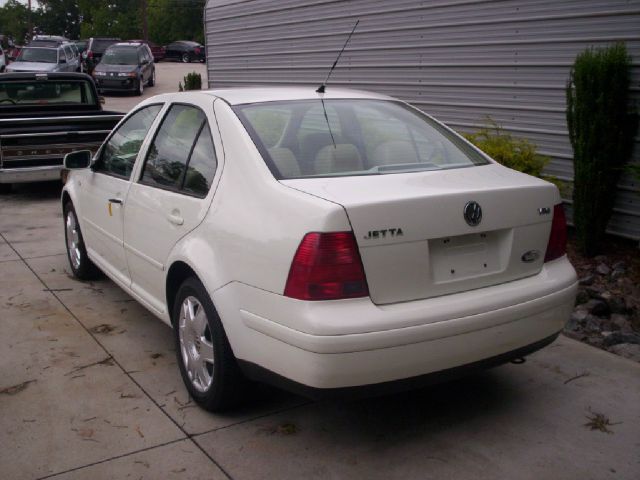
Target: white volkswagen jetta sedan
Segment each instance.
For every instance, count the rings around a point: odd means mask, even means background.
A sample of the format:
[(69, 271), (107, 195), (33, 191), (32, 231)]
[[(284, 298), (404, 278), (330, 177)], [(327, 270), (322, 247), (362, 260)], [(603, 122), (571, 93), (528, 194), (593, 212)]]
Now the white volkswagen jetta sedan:
[(247, 88), (160, 95), (142, 102), (119, 123), (93, 158), (89, 152), (74, 152), (64, 160), (70, 173), (62, 194), (68, 256), (75, 276), (84, 280), (100, 270), (174, 330), (179, 367), (189, 392), (200, 405), (212, 411), (234, 405), (247, 378), (275, 383), (291, 390), (317, 396), (355, 390), (371, 394), (392, 387), (405, 388), (475, 368), (497, 365), (542, 348), (556, 337), (571, 312), (577, 287), (576, 274), (565, 254), (566, 230), (560, 195), (554, 185), (501, 166), (435, 119), (400, 101), (372, 93), (332, 88), (321, 94), (309, 88)]

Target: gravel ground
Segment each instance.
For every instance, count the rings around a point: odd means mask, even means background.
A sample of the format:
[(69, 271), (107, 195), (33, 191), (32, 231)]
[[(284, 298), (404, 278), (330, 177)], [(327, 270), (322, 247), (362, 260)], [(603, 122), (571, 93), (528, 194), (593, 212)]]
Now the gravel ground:
[(586, 258), (579, 253), (573, 241), (569, 242), (568, 253), (581, 281), (575, 309), (565, 329), (565, 334), (570, 337), (636, 361), (640, 363), (640, 254), (637, 243), (611, 237), (607, 241), (603, 254), (592, 258)]

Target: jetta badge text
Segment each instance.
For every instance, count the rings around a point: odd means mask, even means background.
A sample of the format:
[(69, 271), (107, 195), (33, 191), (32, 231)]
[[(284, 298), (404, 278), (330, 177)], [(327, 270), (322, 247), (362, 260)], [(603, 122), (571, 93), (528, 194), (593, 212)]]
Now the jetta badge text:
[(390, 237), (390, 238), (399, 237), (404, 235), (402, 228), (386, 228), (388, 229), (374, 230), (368, 231), (367, 235), (363, 236), (364, 240), (379, 239)]
[(463, 212), (464, 218), (468, 225), (473, 226), (479, 225), (482, 219), (482, 208), (477, 202), (473, 201), (469, 201), (465, 206)]

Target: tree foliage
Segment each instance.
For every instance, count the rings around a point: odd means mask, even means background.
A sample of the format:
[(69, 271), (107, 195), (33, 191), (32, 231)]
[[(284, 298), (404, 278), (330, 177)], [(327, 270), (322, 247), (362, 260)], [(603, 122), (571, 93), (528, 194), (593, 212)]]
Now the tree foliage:
[[(92, 0), (39, 0), (38, 7), (31, 12), (31, 22), (40, 34), (63, 35), (73, 39), (95, 36), (114, 36), (124, 39), (143, 38), (143, 4), (146, 3), (149, 39), (159, 44), (166, 44), (176, 40), (194, 40), (203, 42), (203, 15), (205, 0), (137, 0), (111, 0), (107, 2)], [(29, 13), (27, 7), (16, 0), (9, 0), (0, 10), (0, 34), (13, 36), (17, 43), (22, 43), (27, 33), (29, 21)]]
[(632, 109), (629, 94), (631, 61), (624, 44), (620, 43), (605, 49), (589, 49), (578, 55), (572, 68), (566, 89), (567, 107), (566, 113), (570, 139), (574, 154), (574, 221), (579, 245), (585, 255), (597, 255), (604, 238), (606, 228), (612, 213), (615, 197), (614, 192), (624, 166), (631, 156), (633, 140), (638, 124), (638, 117)]

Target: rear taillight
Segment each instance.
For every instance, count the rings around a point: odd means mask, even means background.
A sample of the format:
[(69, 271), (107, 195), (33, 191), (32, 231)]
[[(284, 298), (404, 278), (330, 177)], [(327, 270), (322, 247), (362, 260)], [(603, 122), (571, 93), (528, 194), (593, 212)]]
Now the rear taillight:
[(546, 262), (554, 260), (566, 254), (567, 235), (566, 220), (563, 206), (561, 203), (554, 206), (552, 225), (544, 261)]
[(87, 53), (87, 57), (90, 59), (94, 58), (92, 57), (94, 56), (92, 51), (88, 51)]
[(284, 292), (285, 296), (302, 300), (330, 300), (361, 297), (368, 295), (368, 288), (364, 271), (355, 238), (352, 232), (332, 232), (330, 233), (309, 233), (305, 235), (297, 250), (292, 263)]
[(195, 47), (197, 48), (194, 48), (194, 51), (196, 55), (199, 55), (201, 53), (201, 49), (199, 47)]

